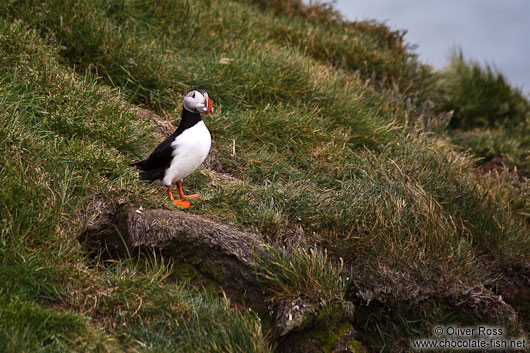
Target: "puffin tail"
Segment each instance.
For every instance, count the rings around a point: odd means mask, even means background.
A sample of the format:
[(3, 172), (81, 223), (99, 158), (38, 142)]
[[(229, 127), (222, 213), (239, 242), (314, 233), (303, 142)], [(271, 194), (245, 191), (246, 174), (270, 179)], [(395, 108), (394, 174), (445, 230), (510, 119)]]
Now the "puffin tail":
[(142, 180), (146, 180), (151, 181), (160, 180), (163, 178), (164, 174), (165, 168), (162, 168), (148, 169), (145, 164), (146, 160), (142, 160), (140, 161), (132, 163), (128, 166), (135, 167), (143, 172), (139, 172), (139, 179)]
[(152, 169), (145, 171), (141, 172), (139, 175), (139, 179), (141, 180), (145, 180), (153, 182), (153, 181), (158, 180), (162, 180), (164, 176), (164, 174), (165, 168), (155, 168), (157, 169)]
[(128, 165), (131, 167), (135, 167), (141, 170), (143, 170), (143, 165), (144, 167), (145, 160), (141, 160), (141, 161), (134, 162)]

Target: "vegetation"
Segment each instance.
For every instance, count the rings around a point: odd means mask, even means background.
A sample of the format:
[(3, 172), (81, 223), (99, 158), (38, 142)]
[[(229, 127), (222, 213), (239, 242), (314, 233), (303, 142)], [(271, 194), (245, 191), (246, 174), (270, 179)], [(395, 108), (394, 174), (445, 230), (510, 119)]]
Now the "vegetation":
[(524, 121), (528, 114), (530, 102), (522, 95), (520, 90), (509, 86), (502, 75), (489, 66), (482, 68), (477, 62), (465, 62), (462, 52), (453, 53), (450, 63), (441, 74), (441, 85), (445, 99), (443, 103), (443, 110), (454, 110), (454, 117), (451, 122), (452, 128), (470, 129), (476, 127), (496, 127), (501, 124), (508, 123), (513, 126)]
[(326, 253), (321, 253), (314, 249), (307, 250), (303, 248), (299, 248), (288, 252), (280, 250), (273, 250), (269, 256), (261, 258), (256, 275), (261, 285), (269, 291), (270, 296), (269, 300), (278, 300), (303, 297), (318, 298), (329, 300), (336, 298), (342, 299), (344, 295), (341, 274), (342, 268), (330, 264)]
[[(344, 299), (364, 304), (354, 320), (365, 348), (407, 351), (407, 338), (427, 336), (433, 323), (450, 322), (502, 324), (507, 319), (501, 310), (480, 308), (463, 288), (477, 288), (482, 298), (497, 291), (499, 278), (511, 278), (516, 284), (530, 278), (529, 182), (502, 182), (493, 174), (482, 176), (475, 168), (481, 157), (504, 156), (528, 171), (530, 111), (528, 99), (505, 83), (501, 76), (458, 57), (440, 74), (421, 64), (403, 41), (403, 35), (376, 23), (348, 23), (327, 6), (305, 7), (295, 0), (270, 2), (243, 0), (192, 2), (184, 0), (143, 1), (139, 0), (51, 0), (0, 2), (0, 152), (0, 180), (4, 191), (0, 203), (0, 345), (11, 351), (103, 351), (268, 352), (274, 344), (266, 340), (258, 316), (176, 278), (171, 260), (146, 252), (112, 260), (92, 256), (76, 239), (85, 227), (120, 204), (173, 209), (162, 190), (139, 181), (127, 164), (148, 154), (160, 138), (150, 120), (140, 120), (132, 107), (138, 104), (177, 124), (183, 93), (195, 85), (208, 91), (216, 109), (213, 119), (206, 121), (214, 139), (210, 169), (203, 167), (184, 182), (185, 189), (202, 191), (190, 211), (264, 235), (273, 247), (286, 247), (257, 262), (257, 278), (272, 300), (298, 296)], [(216, 174), (228, 173), (233, 181), (220, 183)], [(455, 111), (451, 122), (444, 121), (449, 110)], [(324, 255), (311, 249), (327, 249)], [(522, 323), (510, 322), (515, 330)]]
[(530, 102), (518, 89), (509, 86), (502, 75), (489, 66), (482, 68), (477, 62), (466, 62), (461, 52), (453, 54), (450, 65), (440, 74), (440, 82), (444, 99), (441, 105), (442, 109), (455, 112), (450, 125), (451, 129), (450, 134), (455, 143), (469, 149), (475, 154), (488, 160), (497, 157), (502, 157), (514, 163), (527, 175), (530, 170)]
[(77, 77), (71, 70), (58, 64), (55, 51), (18, 21), (11, 23), (1, 20), (1, 41), (2, 153), (9, 158), (2, 159), (1, 171), (4, 194), (1, 210), (2, 225), (1, 278), (0, 345), (9, 352), (34, 351), (60, 351), (71, 352), (74, 346), (80, 351), (118, 351), (123, 350), (260, 352), (268, 350), (256, 317), (231, 310), (227, 302), (203, 294), (183, 283), (167, 282), (173, 268), (166, 263), (143, 259), (109, 263), (88, 258), (75, 237), (94, 211), (90, 206), (98, 197), (114, 199), (140, 193), (132, 172), (126, 167), (131, 153), (138, 153), (147, 139), (148, 131), (131, 111), (119, 101), (118, 91), (98, 86), (93, 79)]

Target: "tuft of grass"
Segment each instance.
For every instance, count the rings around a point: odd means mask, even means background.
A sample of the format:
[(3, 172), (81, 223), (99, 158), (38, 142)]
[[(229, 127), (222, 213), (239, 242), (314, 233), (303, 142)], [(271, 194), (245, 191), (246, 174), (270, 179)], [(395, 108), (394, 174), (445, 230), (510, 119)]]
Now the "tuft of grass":
[(335, 265), (329, 260), (326, 252), (312, 248), (308, 249), (300, 248), (289, 251), (271, 248), (268, 255), (258, 259), (256, 266), (256, 274), (258, 281), (269, 294), (269, 300), (274, 301), (296, 298), (323, 299), (330, 300), (336, 298), (342, 299), (344, 295), (343, 281), (341, 277), (342, 265)]
[(495, 127), (502, 124), (507, 124), (514, 126), (524, 123), (530, 113), (530, 103), (520, 90), (509, 85), (503, 75), (487, 64), (484, 68), (477, 62), (464, 59), (462, 50), (453, 52), (449, 65), (441, 72), (439, 85), (441, 86), (443, 100), (441, 109), (447, 111), (454, 111), (453, 117), (450, 123), (450, 127), (465, 130), (480, 127)]
[(0, 314), (0, 344), (6, 353), (43, 351), (64, 352), (70, 352), (74, 346), (78, 352), (112, 352), (120, 350), (119, 346), (102, 331), (94, 329), (88, 322), (87, 318), (75, 312), (69, 311), (59, 311), (48, 308), (31, 301), (13, 300), (7, 301), (5, 296), (1, 296), (0, 303), (2, 310)]
[(172, 265), (151, 256), (136, 263), (130, 260), (114, 264), (105, 271), (105, 285), (104, 289), (93, 288), (99, 292), (94, 303), (96, 315), (107, 318), (106, 324), (120, 340), (125, 347), (138, 347), (141, 351), (184, 352), (271, 352), (270, 346), (265, 340), (261, 330), (260, 320), (255, 314), (231, 309), (229, 301), (211, 294), (203, 293), (185, 283), (181, 284), (168, 284), (168, 278), (173, 273)]
[(530, 117), (518, 124), (502, 124), (494, 128), (475, 128), (468, 130), (457, 129), (450, 131), (450, 134), (452, 142), (464, 148), (482, 159), (479, 163), (500, 157), (508, 160), (514, 163), (520, 171), (528, 177), (530, 173)]
[(488, 160), (498, 157), (506, 158), (517, 165), (522, 171), (527, 173), (530, 169), (530, 100), (520, 90), (509, 85), (503, 75), (488, 65), (482, 66), (474, 61), (465, 60), (461, 51), (455, 51), (452, 56), (450, 64), (440, 72), (438, 83), (441, 93), (440, 109), (454, 112), (449, 125), (449, 132), (452, 142), (469, 150), (477, 156)]
[(328, 2), (312, 2), (309, 4), (305, 4), (299, 0), (273, 0), (271, 1), (258, 0), (253, 1), (262, 7), (277, 14), (284, 14), (290, 16), (295, 16), (303, 18), (311, 22), (326, 23), (336, 23), (342, 21), (342, 15), (334, 9), (332, 3)]

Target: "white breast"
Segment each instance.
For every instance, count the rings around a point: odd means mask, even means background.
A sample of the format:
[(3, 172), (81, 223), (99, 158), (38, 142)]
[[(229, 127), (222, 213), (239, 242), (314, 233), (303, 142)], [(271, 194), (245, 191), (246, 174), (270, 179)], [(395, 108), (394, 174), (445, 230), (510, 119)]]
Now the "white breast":
[(200, 121), (192, 127), (185, 130), (173, 141), (171, 145), (174, 149), (173, 158), (169, 167), (166, 171), (163, 181), (165, 186), (170, 186), (173, 182), (182, 180), (200, 166), (208, 155), (211, 145), (211, 136), (204, 122)]

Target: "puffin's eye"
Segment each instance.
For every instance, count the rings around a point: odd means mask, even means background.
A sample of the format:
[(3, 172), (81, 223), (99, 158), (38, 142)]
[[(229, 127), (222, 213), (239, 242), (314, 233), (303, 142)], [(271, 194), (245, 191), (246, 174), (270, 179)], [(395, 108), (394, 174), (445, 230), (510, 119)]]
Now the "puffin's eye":
[(196, 92), (193, 92), (192, 98), (195, 98)]

